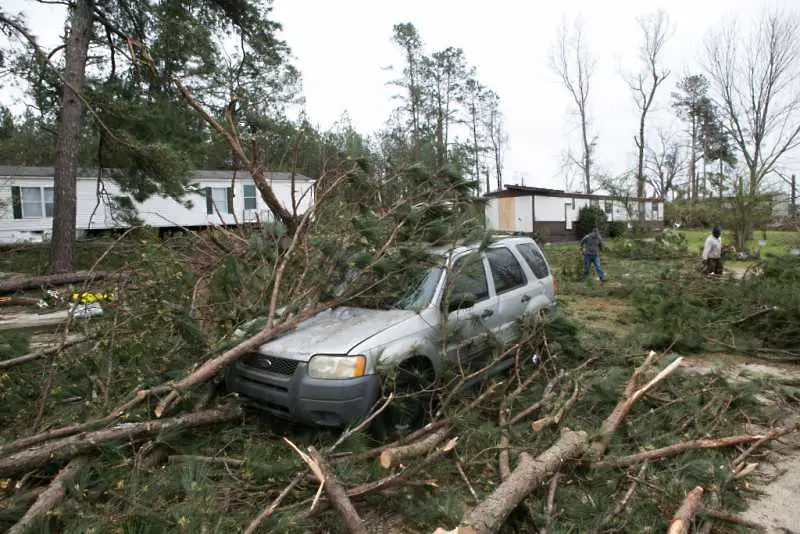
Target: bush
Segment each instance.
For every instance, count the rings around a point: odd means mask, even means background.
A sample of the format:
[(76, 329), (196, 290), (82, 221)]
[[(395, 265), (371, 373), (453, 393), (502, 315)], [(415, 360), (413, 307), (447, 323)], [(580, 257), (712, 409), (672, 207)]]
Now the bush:
[(575, 230), (577, 239), (581, 239), (596, 228), (603, 234), (607, 227), (607, 218), (605, 213), (600, 207), (594, 206), (585, 206), (579, 210), (578, 219), (575, 224)]
[(606, 229), (606, 235), (610, 238), (616, 238), (624, 236), (627, 232), (628, 228), (626, 223), (622, 221), (608, 221)]

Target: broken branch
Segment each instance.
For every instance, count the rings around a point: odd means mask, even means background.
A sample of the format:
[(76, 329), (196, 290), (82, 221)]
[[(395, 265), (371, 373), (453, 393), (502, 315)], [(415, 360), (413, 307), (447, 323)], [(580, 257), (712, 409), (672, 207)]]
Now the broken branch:
[(401, 445), (389, 448), (381, 452), (379, 459), (380, 464), (384, 469), (388, 469), (399, 464), (406, 459), (417, 457), (427, 453), (443, 441), (449, 431), (449, 427), (444, 427), (420, 440), (406, 445)]
[(83, 457), (76, 457), (69, 462), (65, 468), (61, 470), (46, 489), (39, 494), (35, 502), (27, 511), (24, 515), (8, 532), (8, 534), (22, 534), (30, 530), (35, 522), (54, 508), (63, 498), (66, 492), (66, 486), (87, 463), (87, 458)]
[(703, 491), (702, 486), (698, 486), (688, 493), (683, 502), (675, 514), (668, 529), (668, 534), (688, 534), (690, 525), (699, 505), (700, 507)]

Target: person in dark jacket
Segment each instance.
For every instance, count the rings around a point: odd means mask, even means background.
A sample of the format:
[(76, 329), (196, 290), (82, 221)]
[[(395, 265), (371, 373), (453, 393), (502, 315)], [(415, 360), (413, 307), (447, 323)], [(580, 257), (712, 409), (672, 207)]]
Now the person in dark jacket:
[(597, 227), (583, 238), (580, 243), (580, 249), (584, 259), (584, 269), (583, 278), (585, 279), (592, 265), (601, 283), (605, 284), (605, 275), (601, 267), (599, 259), (600, 252), (603, 248), (603, 243)]

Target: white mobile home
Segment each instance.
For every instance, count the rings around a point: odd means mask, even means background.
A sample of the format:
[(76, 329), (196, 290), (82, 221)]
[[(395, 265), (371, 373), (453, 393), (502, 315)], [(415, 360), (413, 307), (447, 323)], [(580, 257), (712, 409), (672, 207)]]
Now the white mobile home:
[[(191, 181), (196, 185), (195, 192), (187, 194), (181, 203), (170, 198), (154, 196), (141, 203), (133, 202), (138, 217), (145, 225), (157, 228), (193, 228), (270, 221), (273, 217), (257, 190), (248, 172), (238, 171), (234, 179), (234, 171), (194, 171)], [(0, 166), (0, 243), (34, 242), (48, 240), (52, 229), (53, 201), (53, 167), (22, 167)], [(127, 226), (118, 218), (113, 198), (124, 195), (108, 173), (99, 183), (96, 171), (80, 169), (77, 181), (77, 228), (79, 235), (94, 230), (118, 229)], [(267, 174), (267, 178), (280, 202), (291, 212), (294, 207), (298, 214), (304, 213), (314, 200), (314, 180), (302, 175), (295, 175), (293, 181), (290, 173), (276, 172)], [(187, 200), (192, 206), (185, 206)]]
[(513, 185), (507, 185), (504, 190), (486, 194), (485, 215), (486, 227), (490, 230), (505, 232), (536, 233), (553, 242), (575, 240), (573, 225), (577, 219), (580, 209), (589, 205), (594, 205), (603, 209), (609, 221), (629, 222), (637, 219), (640, 203), (644, 204), (646, 222), (655, 226), (663, 225), (663, 200), (650, 198), (641, 199), (631, 198), (623, 198), (607, 195), (572, 193), (561, 190)]

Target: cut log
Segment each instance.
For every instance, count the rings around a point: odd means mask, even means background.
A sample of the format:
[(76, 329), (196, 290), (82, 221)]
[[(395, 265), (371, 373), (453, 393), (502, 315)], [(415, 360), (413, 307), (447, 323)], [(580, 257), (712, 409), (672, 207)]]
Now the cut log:
[(21, 534), (30, 531), (36, 521), (54, 508), (63, 498), (66, 492), (66, 487), (79, 471), (86, 465), (87, 461), (86, 457), (77, 457), (70, 461), (64, 469), (57, 475), (46, 489), (38, 495), (37, 499), (24, 515), (8, 532), (8, 534)]
[(0, 281), (0, 295), (40, 288), (88, 282), (96, 280), (100, 280), (108, 278), (111, 274), (103, 272), (77, 271), (77, 272), (30, 277), (18, 278), (14, 278)]
[(698, 486), (687, 494), (682, 504), (675, 514), (668, 529), (668, 534), (688, 534), (692, 520), (698, 508), (701, 504), (703, 490), (702, 486)]
[(496, 488), (494, 492), (472, 510), (462, 521), (454, 532), (458, 534), (493, 534), (497, 532), (510, 514), (525, 498), (531, 492), (548, 478), (556, 473), (565, 461), (576, 458), (583, 454), (588, 449), (588, 434), (583, 431), (572, 431), (567, 429), (563, 431), (559, 439), (551, 447), (535, 458), (526, 453), (520, 453), (518, 465), (507, 479)]
[(111, 428), (75, 435), (49, 442), (0, 458), (0, 477), (12, 477), (51, 462), (61, 461), (91, 452), (103, 444), (120, 440), (135, 441), (152, 436), (164, 431), (181, 429), (231, 421), (241, 417), (242, 409), (238, 407), (233, 409), (223, 410), (211, 410), (189, 414), (159, 421), (149, 421), (138, 423), (124, 423)]
[(388, 469), (399, 464), (405, 460), (426, 454), (440, 444), (445, 438), (449, 430), (449, 427), (444, 427), (421, 440), (405, 445), (396, 446), (385, 450), (379, 456), (380, 464), (384, 469)]
[(70, 310), (60, 310), (60, 311), (44, 314), (22, 313), (12, 315), (8, 315), (0, 319), (0, 331), (17, 330), (26, 330), (42, 328), (45, 329), (60, 325), (66, 322), (69, 317)]
[(38, 306), (41, 301), (37, 298), (29, 297), (12, 296), (8, 297), (0, 297), (0, 307), (13, 306)]

